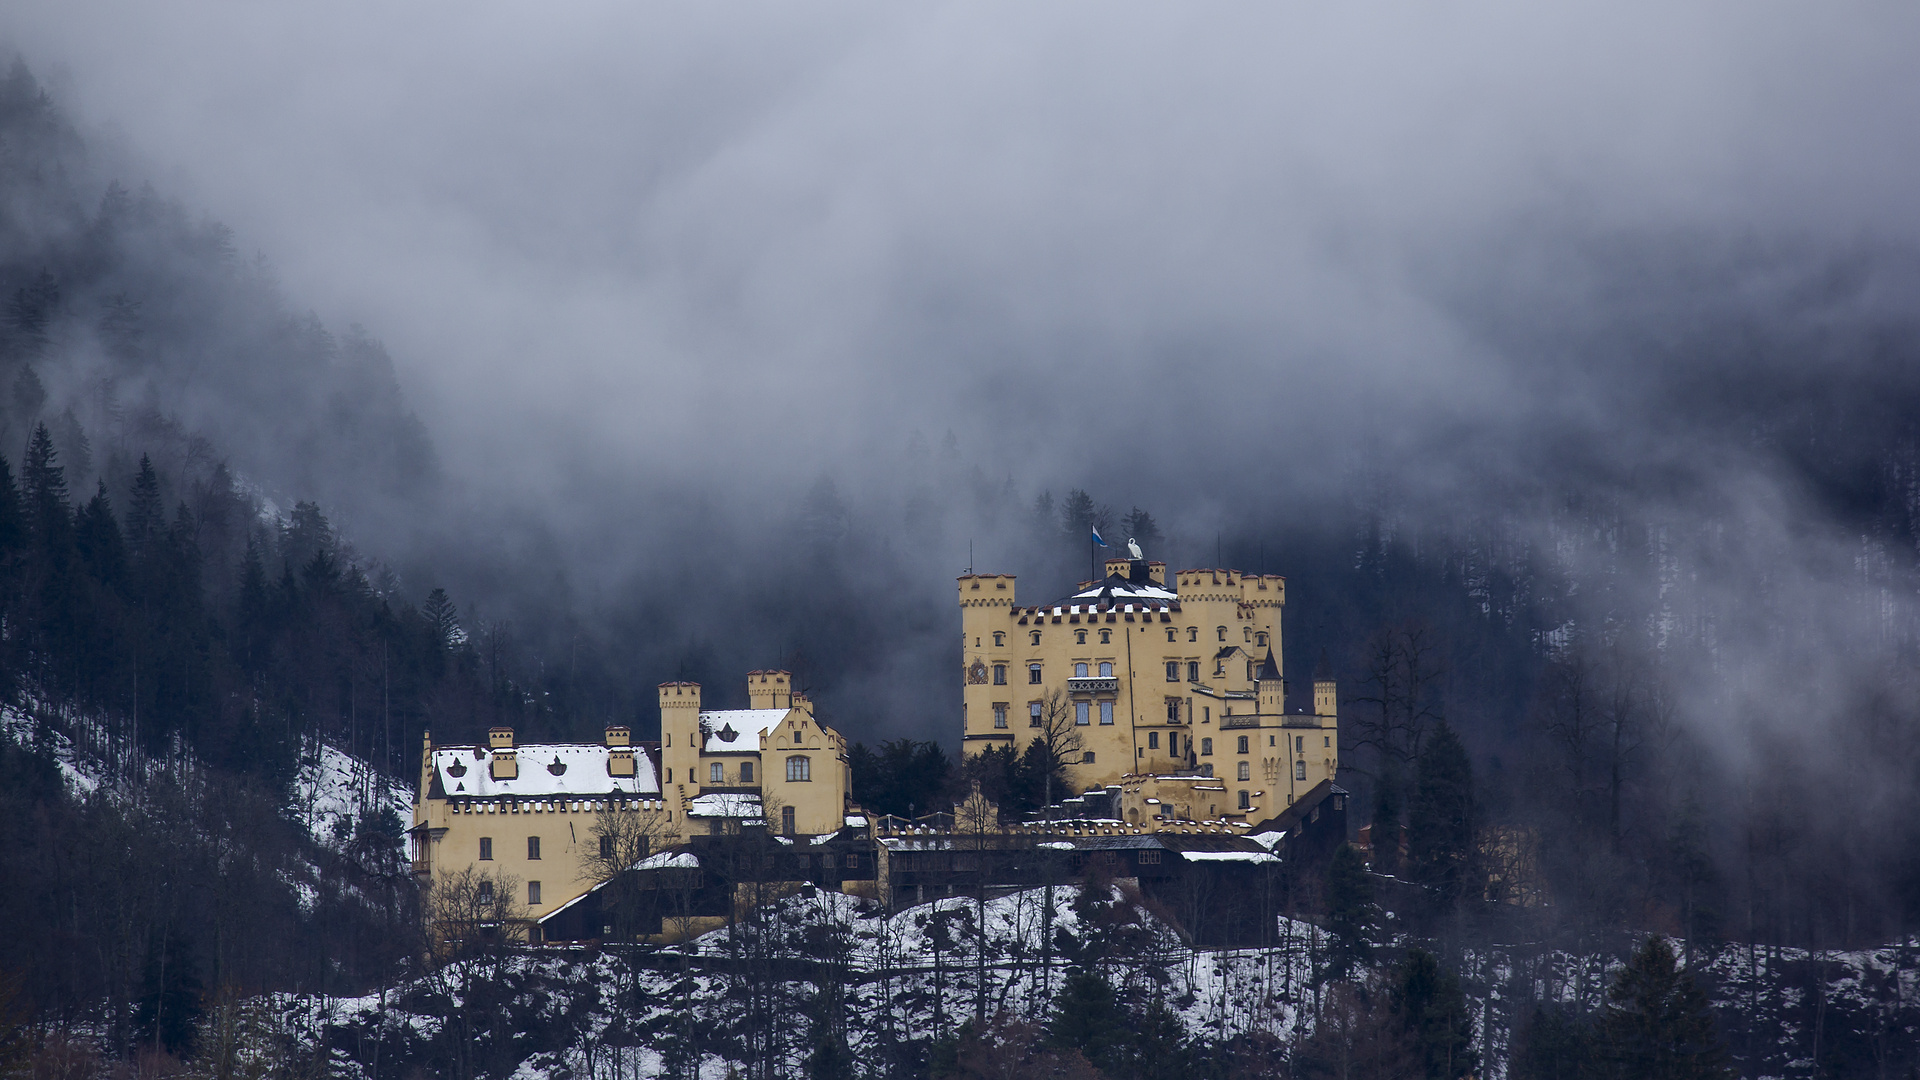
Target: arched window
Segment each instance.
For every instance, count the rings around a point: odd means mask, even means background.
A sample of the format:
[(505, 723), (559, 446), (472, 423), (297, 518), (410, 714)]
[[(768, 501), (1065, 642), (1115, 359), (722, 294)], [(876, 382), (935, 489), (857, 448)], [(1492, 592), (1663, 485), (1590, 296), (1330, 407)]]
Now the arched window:
[(1224, 625), (1217, 628), (1217, 637), (1220, 642), (1224, 642), (1226, 638), (1227, 629)]
[(1238, 791), (1238, 808), (1242, 810), (1250, 809), (1250, 802), (1249, 793), (1245, 790)]
[(1029, 666), (1029, 684), (1042, 684), (1041, 664), (1032, 662)]
[(1103, 628), (1100, 632), (1100, 637), (1101, 643), (1111, 643), (1111, 631)]
[(1242, 761), (1238, 763), (1237, 779), (1242, 782), (1250, 781), (1251, 777), (1251, 772), (1250, 763), (1246, 761)]
[(1086, 701), (1079, 701), (1074, 703), (1075, 707), (1075, 723), (1078, 727), (1090, 724), (1090, 703)]
[(1038, 631), (1030, 631), (1030, 641), (1032, 645), (1036, 646), (1041, 643), (1041, 633)]
[(754, 778), (754, 770), (753, 763), (749, 761), (743, 761), (740, 770), (740, 782), (743, 784), (752, 783)]
[(1201, 739), (1201, 750), (1200, 752), (1202, 756), (1211, 756), (1213, 752), (1213, 739), (1210, 737), (1205, 737)]
[(1250, 627), (1243, 627), (1243, 641), (1248, 642), (1252, 642), (1252, 633)]
[(1005, 632), (995, 631), (993, 635), (996, 647), (1000, 647), (1005, 645)]
[(1113, 673), (1113, 664), (1110, 662), (1100, 662), (1098, 670), (1100, 677), (1112, 677)]
[(1180, 679), (1178, 661), (1167, 661), (1165, 665), (1166, 677), (1166, 681), (1173, 682), (1178, 682)]
[(786, 758), (786, 777), (788, 782), (810, 782), (810, 758), (800, 755), (795, 755)]
[(1188, 668), (1188, 682), (1197, 683), (1200, 681), (1200, 665), (1198, 661), (1189, 661), (1187, 666)]
[(1074, 665), (1074, 674), (1076, 678), (1083, 678), (1088, 677), (1089, 669), (1087, 662), (1076, 662)]
[(1295, 781), (1303, 781), (1306, 779), (1306, 767), (1304, 761), (1295, 761)]
[(1168, 627), (1166, 632), (1168, 641), (1172, 642), (1176, 641), (1176, 628)]
[(1263, 647), (1268, 645), (1268, 635), (1264, 632), (1256, 634), (1256, 644)]
[(993, 671), (993, 681), (994, 685), (1006, 685), (1007, 681), (1007, 672), (1005, 664), (995, 664), (992, 669)]
[(1242, 735), (1237, 738), (1237, 752), (1241, 754), (1245, 754), (1249, 752), (1249, 736)]
[(1081, 644), (1085, 644), (1087, 640), (1087, 631), (1083, 629), (1075, 631), (1076, 643)]
[(1188, 640), (1191, 642), (1197, 642), (1197, 627), (1188, 627)]
[(724, 782), (724, 768), (722, 763), (715, 762), (710, 764), (710, 783), (715, 784), (720, 784)]

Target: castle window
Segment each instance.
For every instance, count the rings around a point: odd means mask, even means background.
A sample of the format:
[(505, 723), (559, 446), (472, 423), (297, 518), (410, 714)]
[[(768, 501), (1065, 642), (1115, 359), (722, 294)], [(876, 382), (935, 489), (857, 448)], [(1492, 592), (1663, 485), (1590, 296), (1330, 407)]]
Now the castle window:
[(1161, 859), (1161, 852), (1157, 851), (1144, 850), (1137, 852), (1137, 860), (1140, 865), (1152, 865), (1160, 863)]
[(786, 763), (788, 782), (810, 782), (810, 758), (797, 755), (788, 757)]
[(1306, 767), (1304, 761), (1295, 761), (1295, 781), (1303, 781), (1306, 779)]
[(492, 861), (493, 857), (492, 842), (492, 837), (481, 837), (479, 840), (479, 860), (484, 861)]
[(1226, 638), (1227, 629), (1224, 625), (1217, 628), (1217, 637), (1220, 642), (1224, 642)]
[(1326, 736), (1328, 737), (1323, 737), (1323, 746), (1327, 747), (1331, 747), (1331, 740), (1330, 736)]
[(1078, 701), (1074, 703), (1075, 709), (1075, 723), (1079, 726), (1087, 726), (1090, 722), (1090, 704), (1085, 701)]
[(1098, 672), (1101, 678), (1112, 677), (1113, 673), (1113, 666), (1111, 662), (1099, 662)]
[(754, 771), (752, 762), (748, 762), (742, 761), (740, 769), (740, 782), (744, 784), (753, 782), (754, 776)]
[(1172, 642), (1176, 641), (1176, 628), (1172, 627), (1167, 627), (1167, 641)]
[(1039, 684), (1042, 682), (1041, 665), (1037, 663), (1033, 663), (1028, 666), (1030, 684)]
[(1041, 633), (1038, 631), (1032, 631), (1030, 634), (1030, 640), (1032, 645), (1036, 646), (1041, 643)]
[(1094, 764), (1096, 759), (1094, 751), (1086, 751), (1083, 753), (1082, 764)]
[(1102, 629), (1100, 632), (1100, 638), (1102, 644), (1111, 642), (1111, 630)]
[(1214, 674), (1216, 676), (1224, 676), (1224, 660), (1220, 660), (1216, 662)]
[(1269, 737), (1269, 745), (1270, 747), (1275, 745), (1275, 737), (1271, 735)]
[(1296, 736), (1295, 741), (1295, 749), (1296, 753), (1304, 753), (1304, 736)]
[(538, 881), (528, 881), (528, 903), (531, 905), (537, 905), (542, 902), (541, 895), (541, 883)]
[(1159, 734), (1156, 732), (1150, 732), (1148, 738), (1148, 747), (1158, 749), (1159, 745)]
[(670, 767), (665, 770), (665, 774), (664, 783), (672, 783), (673, 781), (672, 769)]
[(1246, 761), (1240, 761), (1237, 767), (1237, 779), (1242, 782), (1250, 781), (1251, 777), (1251, 772), (1250, 763)]
[(1249, 751), (1249, 736), (1242, 735), (1237, 738), (1237, 752), (1241, 754), (1247, 754)]
[(1252, 642), (1252, 633), (1250, 627), (1243, 627), (1243, 642)]
[(1005, 632), (997, 631), (993, 633), (996, 648), (1005, 646)]
[(1167, 698), (1166, 702), (1167, 710), (1167, 723), (1172, 724), (1179, 724), (1181, 720), (1181, 700), (1177, 698)]
[(994, 729), (1005, 729), (1009, 728), (1008, 719), (1008, 703), (993, 703)]
[(782, 830), (783, 834), (790, 837), (796, 834), (796, 815), (795, 808), (789, 805), (782, 808)]
[(1187, 666), (1187, 681), (1198, 684), (1200, 681), (1200, 665), (1198, 661), (1188, 661)]
[(494, 902), (494, 883), (490, 880), (481, 880), (477, 887), (477, 899), (481, 904), (490, 905)]
[(1085, 644), (1087, 639), (1087, 631), (1083, 630), (1075, 631), (1076, 641), (1077, 644)]
[(1213, 739), (1210, 737), (1204, 737), (1201, 741), (1201, 750), (1200, 752), (1202, 756), (1211, 756), (1213, 753)]
[(1248, 682), (1257, 681), (1257, 677), (1256, 666), (1252, 660), (1248, 660), (1246, 664), (1247, 676)]
[(530, 860), (539, 860), (541, 857), (540, 846), (540, 838), (537, 836), (529, 836), (527, 845), (528, 851), (527, 858)]
[(1173, 682), (1178, 682), (1180, 679), (1179, 666), (1179, 661), (1167, 661), (1165, 667), (1166, 677), (1166, 681)]
[(1197, 627), (1188, 627), (1188, 642), (1197, 642)]
[(614, 856), (614, 838), (611, 836), (601, 836), (599, 839), (599, 848), (600, 858), (604, 860), (611, 860)]
[(1029, 703), (1030, 728), (1038, 728), (1042, 726), (1042, 703), (1038, 701), (1034, 701)]
[(1263, 647), (1268, 645), (1268, 636), (1264, 631), (1255, 635), (1257, 645)]
[(709, 783), (714, 784), (720, 784), (724, 783), (724, 767), (722, 763), (716, 762), (710, 764), (710, 778)]
[(1114, 703), (1111, 701), (1100, 701), (1100, 725), (1112, 725), (1114, 722)]
[(1242, 810), (1250, 809), (1250, 801), (1249, 794), (1245, 789), (1238, 791), (1238, 808)]
[(1076, 662), (1074, 665), (1074, 673), (1076, 678), (1084, 678), (1088, 676), (1089, 672), (1089, 665), (1085, 662)]
[(1004, 664), (995, 664), (993, 667), (993, 685), (1007, 685), (1007, 666)]
[[(1214, 769), (1213, 764), (1209, 763), (1201, 765), (1201, 776), (1211, 778), (1214, 776)], [(1210, 813), (1213, 811), (1210, 806)]]

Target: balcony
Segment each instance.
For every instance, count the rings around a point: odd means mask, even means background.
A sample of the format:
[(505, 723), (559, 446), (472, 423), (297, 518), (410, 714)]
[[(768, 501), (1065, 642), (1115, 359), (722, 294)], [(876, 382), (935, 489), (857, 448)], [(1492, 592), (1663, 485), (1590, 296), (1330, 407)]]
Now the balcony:
[(1118, 692), (1118, 677), (1108, 676), (1106, 677), (1075, 677), (1067, 679), (1067, 689), (1069, 693), (1085, 693)]

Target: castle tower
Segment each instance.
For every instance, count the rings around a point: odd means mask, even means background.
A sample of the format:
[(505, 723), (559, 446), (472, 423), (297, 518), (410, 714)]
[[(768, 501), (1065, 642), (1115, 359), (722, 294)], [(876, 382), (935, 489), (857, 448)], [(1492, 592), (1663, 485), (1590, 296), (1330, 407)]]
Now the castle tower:
[(699, 715), (701, 710), (701, 684), (690, 682), (669, 682), (658, 685), (661, 722), (662, 794), (676, 810), (683, 809), (674, 802), (689, 792), (697, 793), (696, 771), (700, 755)]

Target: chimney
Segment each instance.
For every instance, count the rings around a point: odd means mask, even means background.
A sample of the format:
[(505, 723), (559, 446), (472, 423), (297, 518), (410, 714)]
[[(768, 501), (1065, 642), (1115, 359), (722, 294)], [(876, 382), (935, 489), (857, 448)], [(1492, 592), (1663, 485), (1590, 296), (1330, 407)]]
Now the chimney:
[(605, 743), (609, 748), (620, 747), (627, 747), (631, 745), (630, 730), (627, 726), (610, 726), (605, 729)]
[(749, 708), (754, 709), (789, 709), (793, 707), (790, 673), (782, 670), (756, 670), (748, 674)]
[(1149, 579), (1157, 585), (1166, 586), (1166, 563), (1159, 561), (1150, 561), (1146, 564)]
[(492, 751), (490, 769), (490, 777), (495, 780), (509, 780), (517, 778), (517, 763), (513, 729), (509, 727), (497, 727), (489, 730), (489, 746)]

